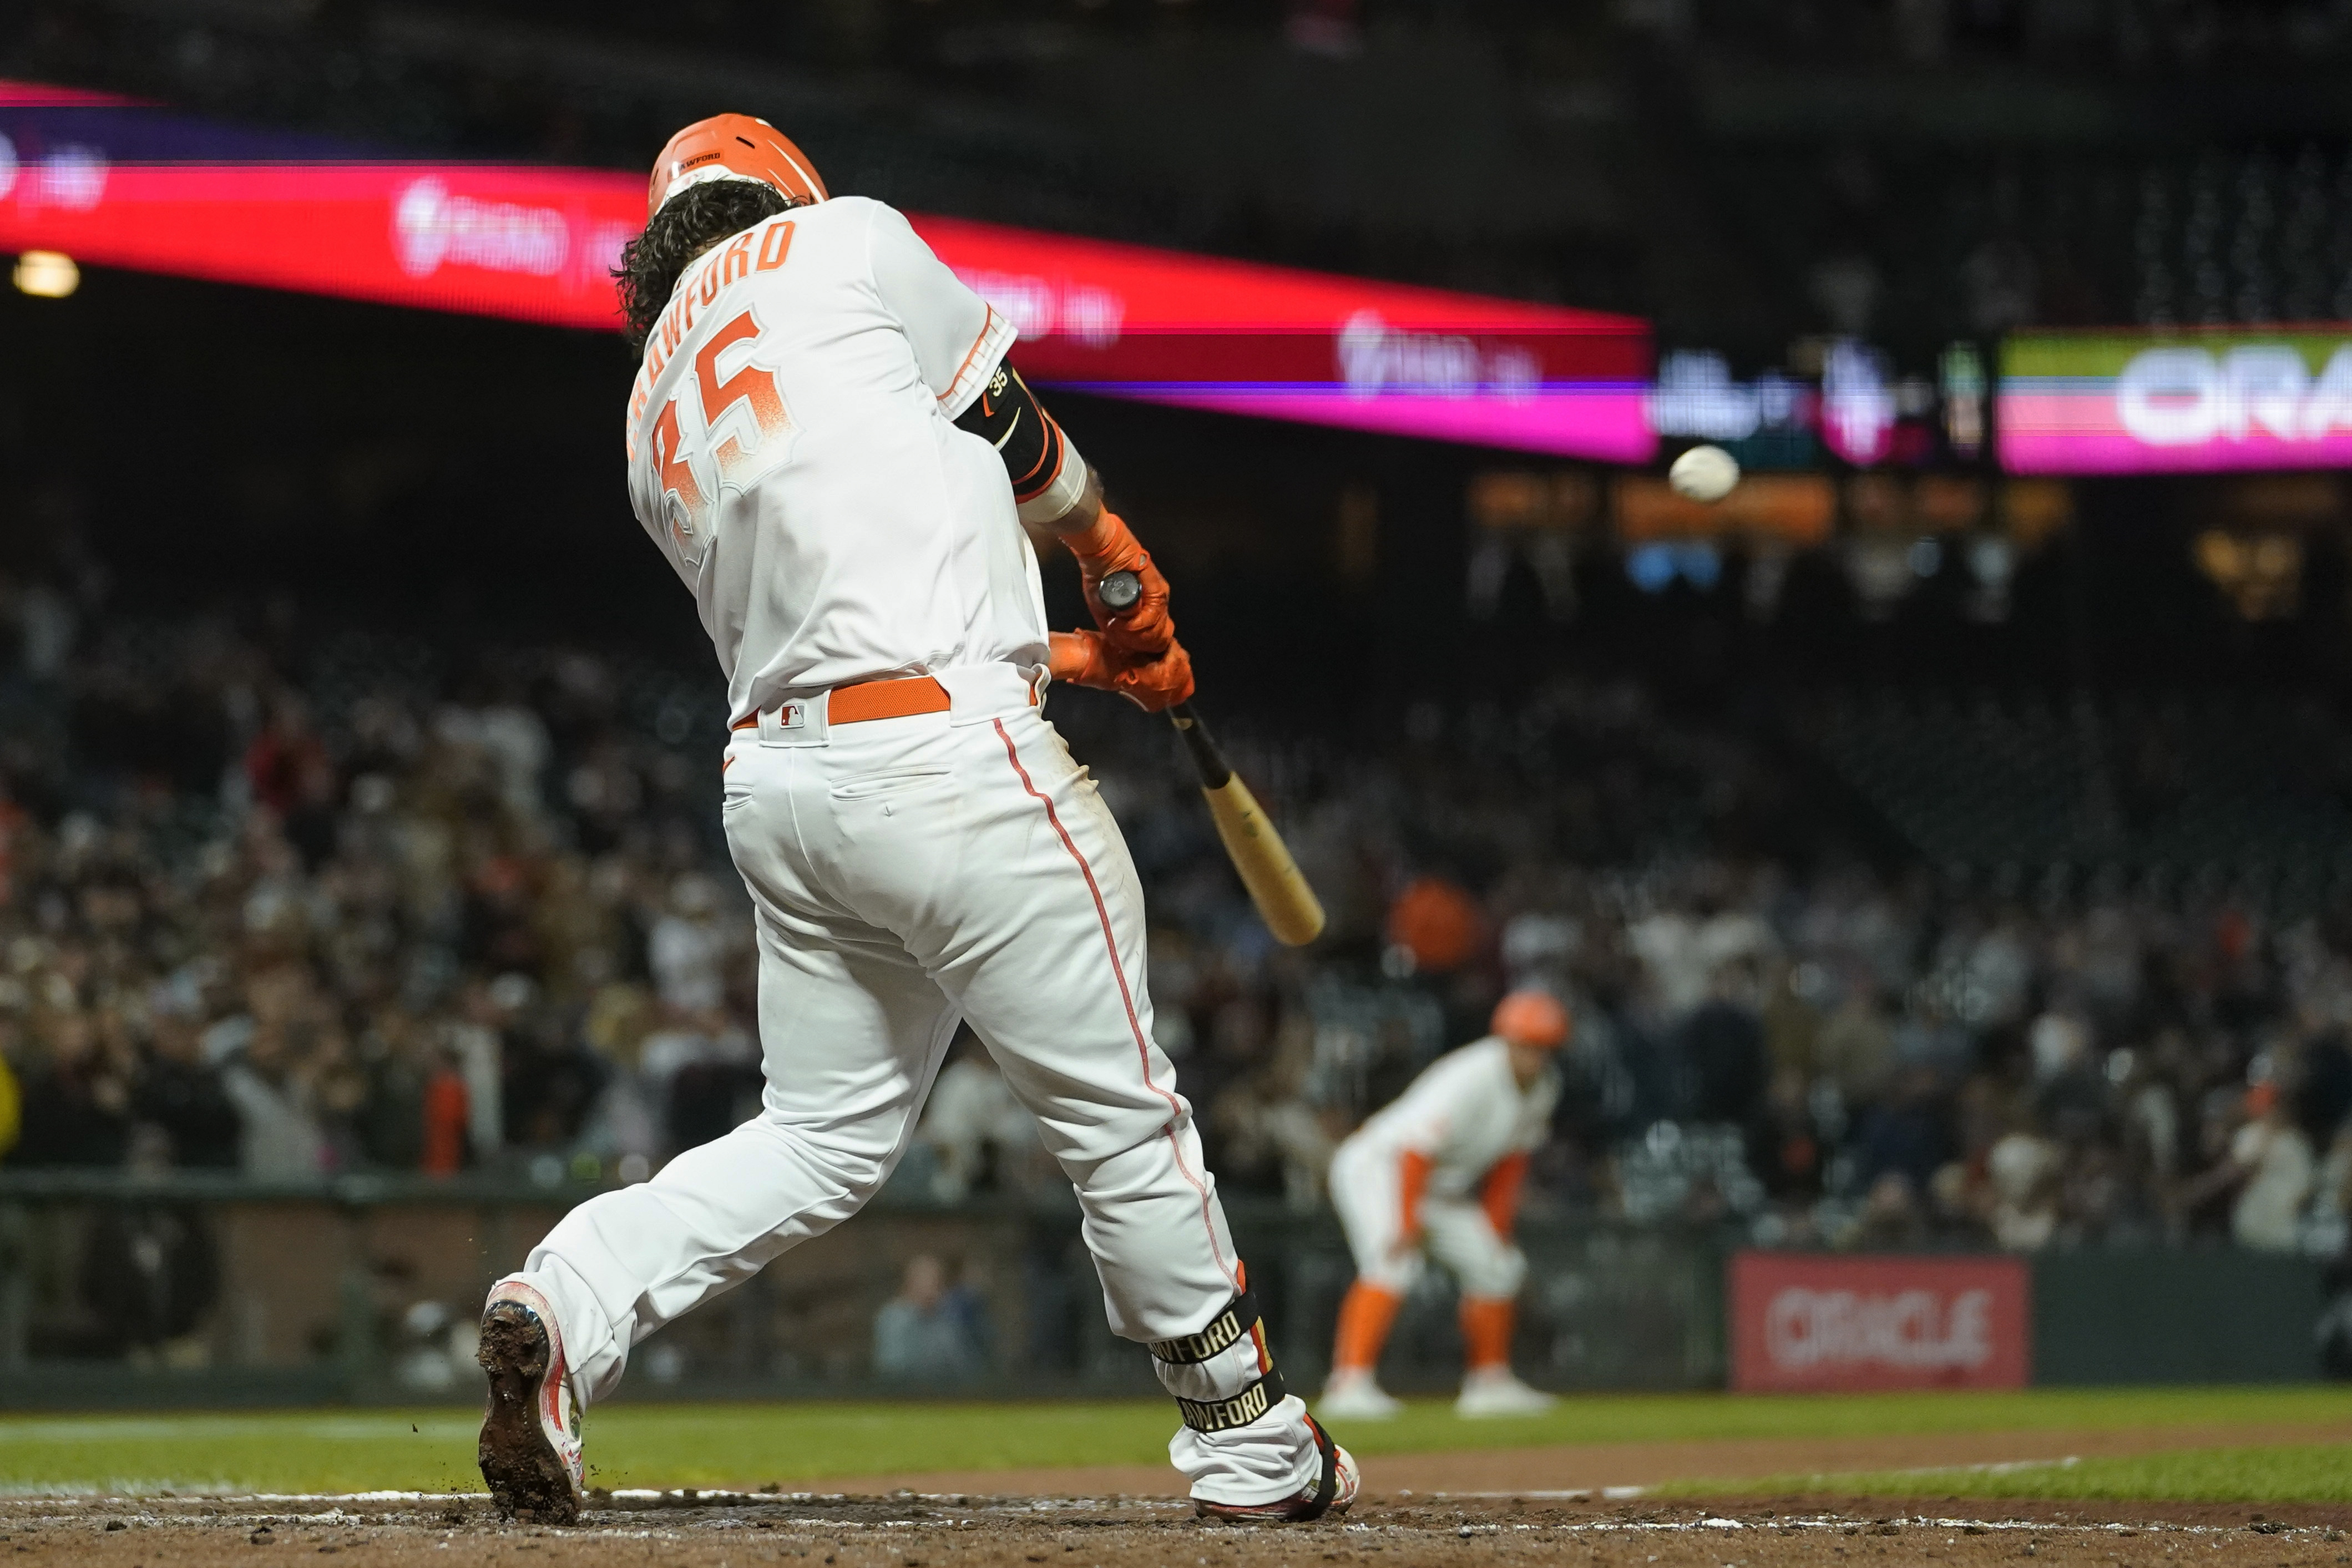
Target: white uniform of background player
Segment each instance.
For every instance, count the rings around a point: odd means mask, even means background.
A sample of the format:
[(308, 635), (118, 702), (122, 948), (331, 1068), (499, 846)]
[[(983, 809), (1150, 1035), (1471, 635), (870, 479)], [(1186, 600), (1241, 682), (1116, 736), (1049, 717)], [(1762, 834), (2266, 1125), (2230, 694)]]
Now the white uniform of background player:
[(1517, 1380), (1508, 1364), (1514, 1303), (1526, 1274), (1525, 1257), (1510, 1238), (1527, 1156), (1545, 1140), (1560, 1088), (1549, 1057), (1570, 1033), (1566, 1011), (1545, 993), (1521, 992), (1507, 996), (1495, 1011), (1492, 1035), (1443, 1056), (1341, 1143), (1330, 1165), (1328, 1186), (1359, 1272), (1339, 1316), (1331, 1380), (1318, 1408), (1325, 1415), (1375, 1419), (1395, 1414), (1399, 1404), (1379, 1388), (1374, 1371), (1396, 1311), (1432, 1258), (1454, 1275), (1460, 1290), (1467, 1368), (1458, 1410), (1471, 1415), (1533, 1413), (1553, 1401)]
[[(858, 1211), (898, 1163), (960, 1018), (970, 1020), (1076, 1190), (1113, 1331), (1146, 1342), (1185, 1416), (1170, 1453), (1206, 1504), (1274, 1508), (1332, 1487), (1333, 1450), (1274, 1373), (1190, 1110), (1152, 1034), (1142, 890), (1114, 819), (1039, 707), (1051, 656), (1036, 566), (1000, 451), (955, 422), (985, 394), (1018, 386), (999, 372), (1014, 331), (947, 269), (891, 207), (814, 187), (814, 200), (739, 232), (688, 265), (649, 340), (629, 409), (629, 488), (636, 514), (691, 593), (724, 669), (737, 726), (724, 760), (725, 837), (755, 904), (765, 1089), (761, 1115), (720, 1139), (677, 1156), (650, 1181), (582, 1204), (533, 1250), (505, 1298), (551, 1313), (572, 1396), (588, 1403), (611, 1393), (644, 1337)], [(1072, 450), (1053, 497), (1065, 509), (1086, 479)]]

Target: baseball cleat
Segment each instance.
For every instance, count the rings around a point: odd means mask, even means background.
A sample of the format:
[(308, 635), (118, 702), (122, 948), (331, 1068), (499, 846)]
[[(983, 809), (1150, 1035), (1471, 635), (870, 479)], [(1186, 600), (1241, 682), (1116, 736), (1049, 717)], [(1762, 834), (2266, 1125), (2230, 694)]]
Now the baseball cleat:
[(1258, 1504), (1234, 1504), (1195, 1498), (1196, 1516), (1229, 1522), (1304, 1522), (1326, 1516), (1343, 1514), (1357, 1498), (1360, 1485), (1360, 1470), (1350, 1454), (1333, 1441), (1318, 1422), (1309, 1415), (1307, 1422), (1315, 1437), (1322, 1463), (1316, 1483), (1286, 1498)]
[(495, 1287), (485, 1308), (477, 1358), (488, 1378), (488, 1398), (478, 1450), (479, 1468), (497, 1508), (505, 1515), (541, 1523), (568, 1524), (576, 1521), (585, 1492), (577, 1408), (572, 1403), (559, 1329), (544, 1298), (530, 1286), (511, 1279)]
[(1559, 1403), (1555, 1397), (1522, 1383), (1508, 1368), (1497, 1367), (1474, 1369), (1466, 1373), (1454, 1408), (1458, 1417), (1475, 1418), (1532, 1415), (1548, 1412)]
[(1327, 1419), (1348, 1421), (1377, 1421), (1392, 1419), (1403, 1410), (1403, 1404), (1380, 1388), (1371, 1373), (1361, 1369), (1335, 1373), (1316, 1405), (1317, 1414)]

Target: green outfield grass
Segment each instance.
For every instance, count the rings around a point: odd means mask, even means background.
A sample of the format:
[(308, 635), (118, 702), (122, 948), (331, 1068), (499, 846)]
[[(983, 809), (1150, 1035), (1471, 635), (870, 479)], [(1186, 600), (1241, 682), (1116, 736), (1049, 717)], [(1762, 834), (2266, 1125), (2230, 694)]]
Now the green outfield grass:
[(1661, 1495), (1718, 1496), (1729, 1492), (1933, 1498), (2352, 1503), (2352, 1445), (2294, 1445), (2180, 1450), (2132, 1458), (2089, 1458), (2074, 1462), (1769, 1478), (1727, 1483), (1695, 1480), (1660, 1489)]
[[(846, 1403), (666, 1405), (621, 1403), (593, 1412), (586, 1426), (593, 1479), (605, 1486), (805, 1486), (836, 1477), (903, 1471), (1163, 1463), (1173, 1416), (1162, 1400), (1018, 1404)], [(2333, 1387), (2067, 1390), (1864, 1396), (1598, 1395), (1571, 1398), (1545, 1417), (1464, 1423), (1441, 1401), (1415, 1401), (1396, 1422), (1343, 1426), (1340, 1436), (1361, 1454), (1386, 1454), (1557, 1444), (2263, 1423), (2320, 1423), (2352, 1418), (2352, 1395)], [(0, 1491), (26, 1492), (478, 1490), (471, 1453), (478, 1416), (470, 1410), (436, 1409), (0, 1417)], [(2035, 1484), (2021, 1471), (1991, 1479)]]

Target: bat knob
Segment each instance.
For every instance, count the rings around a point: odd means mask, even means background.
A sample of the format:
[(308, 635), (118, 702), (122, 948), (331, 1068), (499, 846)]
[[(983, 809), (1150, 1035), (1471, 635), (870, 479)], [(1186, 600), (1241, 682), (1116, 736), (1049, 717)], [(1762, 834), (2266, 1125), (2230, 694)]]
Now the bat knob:
[(1097, 585), (1096, 594), (1101, 604), (1114, 615), (1122, 613), (1134, 605), (1141, 596), (1142, 585), (1139, 575), (1135, 571), (1123, 569), (1106, 574)]

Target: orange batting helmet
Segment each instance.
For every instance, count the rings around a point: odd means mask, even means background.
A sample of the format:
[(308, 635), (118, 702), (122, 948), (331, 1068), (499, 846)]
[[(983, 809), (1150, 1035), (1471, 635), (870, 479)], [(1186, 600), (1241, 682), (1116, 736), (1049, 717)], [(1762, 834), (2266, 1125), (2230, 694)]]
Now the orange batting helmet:
[(729, 112), (697, 121), (676, 133), (656, 160), (648, 186), (648, 221), (667, 200), (688, 187), (713, 180), (734, 179), (769, 184), (796, 205), (826, 200), (828, 192), (805, 154), (762, 119)]
[(1489, 1025), (1492, 1033), (1515, 1045), (1550, 1049), (1562, 1046), (1572, 1033), (1572, 1022), (1566, 1007), (1549, 993), (1525, 988), (1505, 995), (1496, 1006)]

